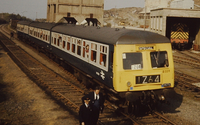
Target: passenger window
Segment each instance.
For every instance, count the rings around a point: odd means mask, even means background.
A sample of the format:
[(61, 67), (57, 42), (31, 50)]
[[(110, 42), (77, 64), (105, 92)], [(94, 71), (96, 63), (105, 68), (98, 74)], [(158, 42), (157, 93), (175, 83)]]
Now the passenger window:
[(75, 42), (76, 44), (75, 40), (77, 39), (72, 38), (72, 52), (75, 53)]
[(142, 53), (124, 53), (122, 54), (123, 62), (123, 68), (126, 70), (138, 70), (143, 69), (143, 66)]
[(169, 67), (168, 56), (166, 51), (159, 51), (155, 52), (151, 52), (150, 54), (151, 58), (151, 62), (152, 68), (156, 68)]
[(59, 39), (57, 39), (57, 46), (59, 46)]
[(75, 44), (72, 44), (72, 52), (75, 53)]
[(60, 42), (62, 41), (62, 37), (58, 37), (60, 38), (57, 40), (57, 46), (60, 46)]
[(43, 36), (43, 40), (45, 40), (46, 35), (44, 33)]
[(54, 38), (54, 45), (56, 45), (56, 38)]
[(64, 49), (66, 45), (66, 41), (63, 41), (63, 49)]
[(106, 59), (107, 54), (106, 56), (107, 52), (107, 47), (101, 45), (100, 48), (100, 57), (99, 64), (105, 66), (106, 66), (106, 61), (107, 57)]
[(81, 40), (78, 40), (77, 45), (77, 54), (80, 55), (81, 55)]
[(48, 41), (48, 36), (46, 34), (46, 41)]
[(83, 55), (81, 56), (85, 57), (85, 51), (86, 53), (85, 49), (86, 51), (85, 46), (85, 41), (83, 41)]
[(67, 37), (67, 49), (69, 52), (70, 48), (70, 37)]
[(89, 44), (84, 41), (83, 42), (83, 57), (88, 58), (89, 58)]
[(30, 30), (30, 34), (32, 35), (32, 30)]
[(97, 44), (91, 43), (91, 61), (96, 62), (96, 59), (97, 55), (96, 57), (97, 51)]
[(43, 32), (40, 33), (40, 37), (42, 40), (43, 34)]
[(70, 42), (67, 42), (67, 49), (69, 52), (70, 48)]

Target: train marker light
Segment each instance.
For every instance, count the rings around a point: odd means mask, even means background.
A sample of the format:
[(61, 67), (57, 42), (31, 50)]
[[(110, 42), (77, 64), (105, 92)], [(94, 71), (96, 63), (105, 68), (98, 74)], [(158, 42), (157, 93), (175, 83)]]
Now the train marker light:
[(167, 87), (171, 86), (171, 83), (165, 83), (161, 86), (163, 87)]

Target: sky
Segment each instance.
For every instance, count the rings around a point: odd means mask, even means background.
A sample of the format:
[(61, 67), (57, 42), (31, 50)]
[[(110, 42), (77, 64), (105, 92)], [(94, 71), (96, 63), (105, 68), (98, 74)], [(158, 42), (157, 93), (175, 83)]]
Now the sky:
[[(46, 18), (47, 12), (47, 0), (0, 0), (0, 13), (8, 13), (19, 14), (23, 16), (25, 16), (32, 19), (41, 18)], [(104, 9), (107, 10), (117, 7), (115, 8), (135, 7), (144, 7), (144, 1), (146, 0), (104, 0)]]

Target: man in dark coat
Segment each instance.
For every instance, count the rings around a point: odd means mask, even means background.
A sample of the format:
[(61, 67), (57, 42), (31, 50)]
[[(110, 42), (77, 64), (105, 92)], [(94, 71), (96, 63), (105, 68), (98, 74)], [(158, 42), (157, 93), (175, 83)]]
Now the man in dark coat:
[(87, 95), (82, 98), (84, 100), (84, 104), (81, 105), (79, 111), (79, 119), (80, 125), (93, 125), (92, 120), (93, 115), (93, 111), (91, 105), (89, 104), (90, 100), (89, 96)]
[(102, 114), (104, 107), (104, 99), (103, 95), (100, 91), (100, 87), (98, 86), (96, 86), (94, 92), (91, 92), (88, 94), (90, 99), (91, 99), (90, 102), (92, 104), (93, 108), (93, 125), (96, 125), (99, 117), (99, 113), (101, 112)]

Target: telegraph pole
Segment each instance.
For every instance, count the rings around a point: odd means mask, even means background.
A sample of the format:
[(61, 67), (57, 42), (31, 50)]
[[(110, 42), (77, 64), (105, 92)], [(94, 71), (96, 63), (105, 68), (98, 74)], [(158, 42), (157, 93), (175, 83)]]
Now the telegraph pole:
[(36, 13), (36, 17), (35, 22), (37, 19), (37, 11)]
[(144, 12), (145, 10), (144, 15), (144, 30), (145, 32), (146, 24), (146, 0), (145, 1), (145, 3)]

